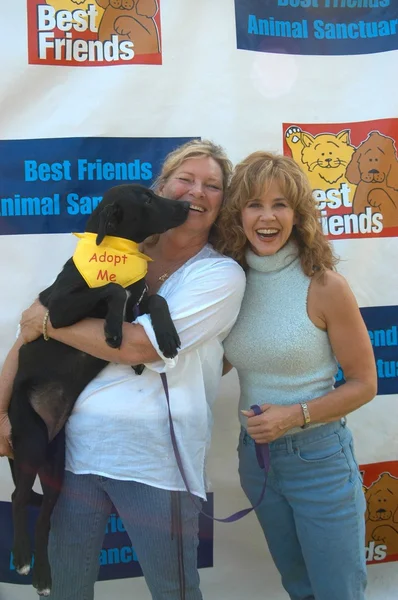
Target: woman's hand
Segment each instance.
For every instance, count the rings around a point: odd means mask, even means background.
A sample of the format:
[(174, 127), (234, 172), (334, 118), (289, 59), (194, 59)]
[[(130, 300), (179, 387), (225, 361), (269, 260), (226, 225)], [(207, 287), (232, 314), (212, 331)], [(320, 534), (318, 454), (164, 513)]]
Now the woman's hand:
[(6, 457), (13, 458), (13, 454), (11, 442), (11, 425), (7, 413), (0, 413), (0, 457)]
[(304, 425), (304, 419), (302, 409), (299, 403), (291, 406), (285, 406), (266, 404), (260, 406), (262, 411), (261, 415), (256, 416), (252, 410), (246, 411), (242, 409), (241, 413), (248, 418), (247, 423), (247, 433), (258, 443), (268, 443), (277, 439), (286, 433), (290, 428)]
[(21, 336), (25, 344), (35, 340), (43, 334), (43, 320), (47, 310), (37, 299), (31, 306), (22, 313), (21, 322), (20, 320)]

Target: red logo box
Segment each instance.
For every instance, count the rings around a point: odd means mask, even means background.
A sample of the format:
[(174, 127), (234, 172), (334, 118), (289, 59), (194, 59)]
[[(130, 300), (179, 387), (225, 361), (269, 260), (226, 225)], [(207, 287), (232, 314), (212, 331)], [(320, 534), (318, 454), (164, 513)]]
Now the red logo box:
[(28, 44), (28, 62), (32, 64), (66, 66), (107, 66), (127, 64), (162, 64), (160, 13), (160, 0), (27, 0)]
[(283, 123), (284, 154), (292, 156), (309, 178), (321, 211), (323, 231), (332, 240), (352, 238), (381, 237), (398, 237), (398, 160), (397, 155), (398, 119), (384, 119), (355, 123), (321, 124)]

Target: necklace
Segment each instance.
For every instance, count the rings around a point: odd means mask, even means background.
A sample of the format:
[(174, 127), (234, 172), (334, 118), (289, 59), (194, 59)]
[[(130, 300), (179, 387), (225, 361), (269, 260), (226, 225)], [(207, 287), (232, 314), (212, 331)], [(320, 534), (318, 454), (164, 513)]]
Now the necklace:
[(186, 259), (182, 260), (184, 261), (180, 261), (171, 266), (168, 271), (165, 272), (158, 277), (157, 280), (158, 281), (162, 283), (165, 281), (175, 272), (186, 262)]
[(171, 273), (166, 272), (165, 273), (161, 275), (158, 277), (158, 281), (162, 282), (162, 284), (165, 280), (169, 278), (170, 274)]
[[(174, 263), (170, 261), (166, 261), (166, 265), (169, 262), (169, 266), (168, 270), (164, 272), (154, 280), (157, 282), (164, 283), (165, 281), (179, 269), (180, 269), (182, 265), (186, 263), (191, 257), (192, 256), (187, 256), (189, 257), (184, 257), (184, 259), (183, 260), (175, 261)], [(145, 251), (145, 246), (143, 246), (143, 251)], [(160, 263), (165, 262), (160, 259)], [(153, 262), (157, 262), (155, 258)]]

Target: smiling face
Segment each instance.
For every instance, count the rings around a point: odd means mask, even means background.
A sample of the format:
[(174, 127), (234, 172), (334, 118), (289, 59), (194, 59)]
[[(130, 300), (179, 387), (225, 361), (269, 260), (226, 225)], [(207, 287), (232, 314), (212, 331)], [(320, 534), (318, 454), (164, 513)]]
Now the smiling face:
[(260, 256), (272, 255), (279, 251), (287, 242), (291, 235), (296, 220), (294, 210), (290, 205), (282, 190), (278, 181), (274, 179), (270, 184), (266, 184), (265, 188), (262, 193), (255, 197), (248, 200), (244, 206), (241, 214), (243, 230), (250, 244), (253, 251)]
[(215, 160), (209, 157), (187, 158), (172, 173), (165, 183), (159, 189), (159, 193), (163, 196), (175, 200), (184, 200), (190, 202), (191, 206), (187, 220), (181, 227), (194, 233), (199, 233), (207, 236), (220, 211), (223, 198), (223, 176), (221, 168)]

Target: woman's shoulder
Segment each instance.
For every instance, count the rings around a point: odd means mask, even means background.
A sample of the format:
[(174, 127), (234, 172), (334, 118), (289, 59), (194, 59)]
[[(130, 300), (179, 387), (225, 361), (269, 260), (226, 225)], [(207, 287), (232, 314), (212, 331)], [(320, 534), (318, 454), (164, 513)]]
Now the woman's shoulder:
[(308, 313), (315, 324), (321, 329), (326, 330), (333, 319), (340, 318), (341, 314), (353, 310), (357, 305), (354, 295), (346, 279), (340, 274), (329, 269), (321, 273), (317, 273), (312, 276), (309, 291), (307, 303)]
[(237, 264), (235, 260), (221, 253), (213, 247), (213, 245), (209, 243), (207, 243), (198, 254), (197, 256), (201, 258), (210, 258), (226, 260)]
[(312, 290), (322, 302), (322, 303), (327, 305), (343, 301), (348, 296), (352, 296), (352, 291), (345, 277), (339, 273), (330, 269), (328, 269), (323, 272), (313, 274), (311, 285)]
[(336, 271), (327, 268), (324, 272), (317, 272), (312, 276), (312, 280), (314, 285), (318, 286), (325, 291), (337, 290), (341, 290), (346, 287), (350, 287), (345, 277)]
[(216, 277), (217, 275), (221, 277), (223, 276), (231, 278), (235, 280), (240, 280), (245, 282), (246, 278), (245, 273), (241, 266), (233, 259), (222, 254), (215, 250), (212, 245), (207, 244), (198, 254), (187, 262), (183, 273), (188, 276), (202, 274), (206, 272), (209, 276)]
[(206, 244), (202, 250), (188, 261), (185, 266), (190, 267), (191, 265), (195, 265), (199, 267), (203, 266), (203, 261), (207, 261), (207, 265), (212, 264), (222, 265), (227, 268), (231, 268), (239, 271), (243, 271), (242, 267), (232, 258), (222, 254), (216, 250), (214, 248), (211, 244)]

